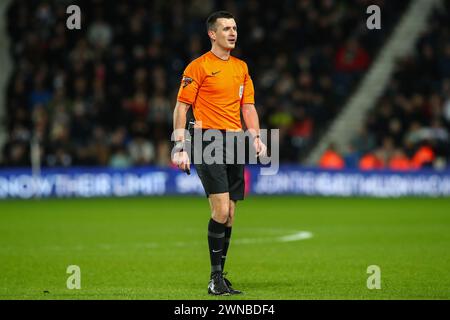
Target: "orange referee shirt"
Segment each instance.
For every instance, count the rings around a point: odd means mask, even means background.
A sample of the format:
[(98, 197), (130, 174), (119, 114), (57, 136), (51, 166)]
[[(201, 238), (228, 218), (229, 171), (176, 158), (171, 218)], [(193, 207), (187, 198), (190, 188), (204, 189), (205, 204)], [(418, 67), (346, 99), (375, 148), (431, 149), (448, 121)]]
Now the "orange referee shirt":
[(210, 51), (200, 57), (192, 61), (187, 67), (184, 72), (177, 98), (178, 101), (192, 105), (194, 115), (196, 122), (200, 121), (203, 129), (237, 130), (242, 129), (240, 114), (240, 109), (243, 104), (254, 104), (254, 87), (245, 62), (232, 56), (227, 60), (222, 60)]

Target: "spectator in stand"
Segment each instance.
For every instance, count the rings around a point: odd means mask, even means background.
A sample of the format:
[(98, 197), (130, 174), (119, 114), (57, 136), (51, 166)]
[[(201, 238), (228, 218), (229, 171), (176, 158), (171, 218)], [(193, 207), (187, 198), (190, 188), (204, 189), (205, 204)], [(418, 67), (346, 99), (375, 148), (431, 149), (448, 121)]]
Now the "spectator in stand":
[(350, 143), (346, 148), (343, 157), (345, 163), (345, 167), (350, 169), (354, 169), (358, 168), (358, 164), (360, 156), (360, 154), (357, 149), (356, 149), (352, 143)]
[(335, 61), (335, 68), (338, 72), (345, 73), (359, 73), (364, 71), (368, 68), (370, 60), (369, 54), (366, 51), (359, 43), (357, 39), (351, 38), (337, 51)]
[(375, 152), (370, 152), (361, 157), (360, 161), (359, 162), (359, 169), (364, 171), (379, 170), (384, 168), (384, 164), (381, 156), (379, 155), (381, 154), (380, 150), (376, 150)]
[(364, 71), (368, 68), (370, 60), (369, 54), (366, 51), (355, 38), (351, 38), (342, 46), (338, 50), (335, 57), (335, 81), (339, 91), (345, 94), (360, 77)]
[(435, 161), (435, 153), (429, 144), (426, 143), (420, 147), (415, 154), (412, 160), (412, 164), (413, 168), (417, 169), (426, 168), (432, 168), (433, 164), (434, 159)]
[(131, 159), (126, 151), (123, 147), (117, 147), (113, 148), (112, 154), (108, 165), (113, 168), (115, 168), (122, 169), (131, 167), (133, 163)]
[(388, 167), (390, 170), (399, 171), (408, 171), (412, 169), (412, 165), (411, 161), (405, 154), (401, 149), (396, 149), (393, 154), (391, 158), (390, 157)]
[(155, 159), (155, 150), (153, 145), (150, 141), (146, 140), (144, 136), (137, 136), (130, 142), (129, 147), (129, 151), (130, 155), (133, 165), (138, 166), (148, 165), (153, 163)]
[(321, 158), (319, 162), (319, 167), (323, 169), (329, 169), (336, 170), (343, 169), (345, 166), (345, 162), (341, 155), (337, 152), (335, 147), (334, 144), (330, 144), (330, 145), (324, 153)]

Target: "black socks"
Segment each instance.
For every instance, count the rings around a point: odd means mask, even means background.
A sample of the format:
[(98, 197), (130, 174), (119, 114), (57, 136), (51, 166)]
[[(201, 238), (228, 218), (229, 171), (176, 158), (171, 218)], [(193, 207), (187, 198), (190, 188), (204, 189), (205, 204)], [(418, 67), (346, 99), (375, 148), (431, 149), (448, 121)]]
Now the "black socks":
[(210, 219), (208, 227), (208, 240), (210, 257), (211, 265), (211, 273), (216, 272), (222, 272), (222, 257), (224, 248), (225, 234), (225, 224), (219, 223), (212, 219)]
[(222, 272), (224, 269), (224, 267), (227, 253), (230, 242), (232, 227), (229, 227), (225, 226), (225, 236), (223, 250), (222, 255), (221, 264)]

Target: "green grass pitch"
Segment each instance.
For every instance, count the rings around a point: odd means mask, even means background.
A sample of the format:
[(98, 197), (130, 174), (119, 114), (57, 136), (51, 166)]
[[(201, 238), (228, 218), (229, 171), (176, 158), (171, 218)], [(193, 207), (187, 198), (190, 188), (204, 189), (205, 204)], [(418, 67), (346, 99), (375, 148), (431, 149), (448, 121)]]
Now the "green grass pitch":
[[(238, 203), (236, 219), (226, 269), (235, 287), (244, 291), (245, 296), (211, 297), (206, 294), (209, 275), (209, 258), (206, 237), (209, 214), (209, 206), (205, 198), (176, 197), (144, 198), (6, 201), (0, 201), (0, 299), (281, 299), (450, 299), (450, 199), (421, 199), (415, 198), (393, 199), (284, 197), (251, 197)], [(66, 286), (68, 265), (78, 265), (81, 269), (81, 289), (69, 290)], [(381, 289), (369, 290), (366, 285), (369, 275), (366, 268), (375, 264), (381, 268)], [(292, 241), (280, 241), (301, 231), (309, 231), (313, 237)]]

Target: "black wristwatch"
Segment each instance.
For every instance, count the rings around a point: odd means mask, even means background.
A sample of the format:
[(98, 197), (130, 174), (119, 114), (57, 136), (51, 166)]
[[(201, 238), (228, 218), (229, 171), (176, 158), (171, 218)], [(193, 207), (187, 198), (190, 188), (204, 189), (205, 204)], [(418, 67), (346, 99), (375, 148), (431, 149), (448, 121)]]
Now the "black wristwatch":
[(177, 152), (183, 152), (185, 149), (185, 142), (183, 141), (175, 141), (174, 146), (174, 151)]

